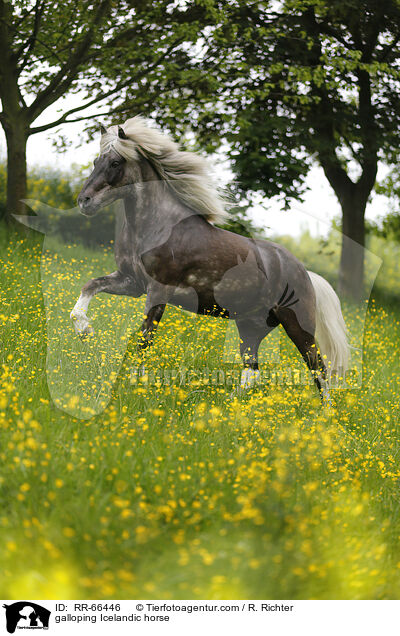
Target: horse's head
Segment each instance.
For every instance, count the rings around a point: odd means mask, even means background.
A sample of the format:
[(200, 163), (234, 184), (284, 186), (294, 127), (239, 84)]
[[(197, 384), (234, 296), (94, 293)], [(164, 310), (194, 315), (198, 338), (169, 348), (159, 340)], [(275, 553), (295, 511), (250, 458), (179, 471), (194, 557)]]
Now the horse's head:
[[(110, 143), (103, 143), (103, 139), (107, 138), (111, 134), (102, 127), (102, 135), (101, 152), (94, 162), (94, 168), (91, 174), (85, 182), (77, 199), (80, 210), (85, 216), (93, 216), (102, 208), (116, 200), (122, 198), (126, 195), (128, 186), (140, 180), (140, 170), (137, 162), (130, 161), (112, 147)], [(128, 138), (121, 127), (118, 127), (118, 137), (120, 142), (128, 141)]]
[[(151, 197), (165, 198), (166, 186), (169, 186), (170, 194), (178, 198), (188, 212), (202, 215), (208, 220), (221, 222), (226, 216), (224, 208), (224, 198), (219, 195), (213, 178), (206, 161), (195, 153), (180, 151), (179, 146), (167, 135), (153, 128), (145, 118), (138, 115), (129, 119), (121, 126), (114, 125), (102, 131), (99, 156), (96, 160), (94, 170), (83, 186), (78, 198), (79, 207), (84, 215), (92, 216), (102, 207), (122, 198), (134, 197), (139, 207), (140, 202), (149, 201)], [(149, 188), (141, 188), (143, 183), (149, 183)], [(159, 209), (158, 205), (152, 205), (152, 209)]]

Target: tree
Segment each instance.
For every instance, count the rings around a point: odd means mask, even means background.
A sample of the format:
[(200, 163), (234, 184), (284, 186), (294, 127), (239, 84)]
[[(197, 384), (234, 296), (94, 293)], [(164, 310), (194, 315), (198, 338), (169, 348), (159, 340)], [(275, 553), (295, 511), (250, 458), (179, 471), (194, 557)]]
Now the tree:
[[(5, 132), (7, 145), (7, 192), (6, 217), (23, 210), (22, 199), (26, 198), (26, 144), (30, 135), (49, 130), (66, 123), (93, 119), (94, 116), (106, 118), (143, 113), (152, 114), (174, 80), (186, 67), (190, 67), (189, 43), (197, 41), (201, 22), (207, 13), (201, 2), (193, 2), (187, 7), (169, 0), (66, 0), (57, 3), (52, 0), (0, 0), (0, 96), (2, 103), (0, 122)], [(34, 123), (52, 105), (61, 98), (78, 92), (84, 95), (83, 102), (72, 108), (65, 108), (51, 121)]]
[(245, 0), (224, 2), (224, 20), (210, 31), (207, 38), (204, 71), (219, 60), (218, 74), (212, 78), (212, 95), (206, 91), (200, 96), (196, 129), (211, 151), (222, 142), (228, 142), (229, 155), (243, 191), (260, 191), (269, 196), (282, 193), (286, 201), (302, 196), (307, 171), (315, 160), (320, 164), (341, 205), (343, 238), (339, 278), (340, 291), (357, 299), (363, 287), (363, 251), (353, 249), (354, 241), (364, 247), (365, 239), (365, 209), (376, 178), (378, 160), (394, 163), (398, 159), (400, 112), (399, 82), (400, 42), (400, 6), (396, 0), (287, 0), (249, 3)]

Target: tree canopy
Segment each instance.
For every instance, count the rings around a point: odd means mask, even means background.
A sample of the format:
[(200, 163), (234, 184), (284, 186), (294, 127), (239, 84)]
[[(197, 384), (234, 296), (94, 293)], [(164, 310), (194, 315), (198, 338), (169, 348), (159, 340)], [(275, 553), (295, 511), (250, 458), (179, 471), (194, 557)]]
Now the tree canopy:
[[(153, 116), (171, 130), (194, 130), (202, 147), (212, 151), (224, 144), (237, 180), (239, 193), (258, 191), (268, 196), (281, 195), (285, 202), (302, 196), (308, 171), (315, 161), (321, 166), (343, 209), (343, 244), (340, 279), (342, 291), (356, 296), (363, 280), (363, 259), (355, 244), (365, 245), (365, 208), (376, 178), (378, 160), (397, 163), (400, 114), (399, 84), (400, 72), (400, 6), (397, 0), (270, 0), (255, 2), (243, 0), (102, 0), (95, 2), (66, 0), (62, 3), (45, 0), (0, 0), (0, 94), (3, 108), (0, 121), (6, 133), (8, 153), (8, 211), (17, 211), (26, 191), (26, 141), (29, 136), (69, 122), (89, 120), (87, 127), (93, 131), (93, 115), (109, 120), (141, 113)], [(83, 98), (80, 105), (62, 108), (53, 121), (36, 121), (59, 98), (78, 92)]]
[[(148, 114), (155, 113), (165, 95), (169, 95), (172, 83), (190, 66), (191, 52), (203, 25), (209, 20), (207, 7), (201, 2), (182, 3), (169, 0), (100, 0), (94, 3), (83, 0), (65, 0), (61, 3), (50, 0), (0, 0), (0, 95), (2, 103), (0, 122), (6, 134), (8, 157), (8, 197), (7, 208), (10, 213), (20, 209), (20, 200), (24, 198), (26, 190), (26, 141), (29, 136), (69, 122), (88, 120), (94, 125), (93, 117), (122, 117), (140, 112)], [(52, 105), (64, 96), (77, 93), (81, 96), (81, 103), (71, 108), (61, 106), (59, 114), (50, 121), (36, 121)]]
[(399, 83), (400, 73), (400, 5), (394, 0), (354, 0), (344, 3), (339, 0), (286, 0), (279, 2), (248, 3), (243, 0), (235, 0), (226, 4), (221, 14), (223, 23), (214, 27), (208, 38), (205, 69), (217, 66), (217, 60), (224, 59), (217, 76), (212, 78), (212, 92), (203, 96), (203, 106), (198, 109), (197, 128), (212, 149), (223, 138), (229, 142), (229, 155), (245, 189), (259, 190), (268, 195), (279, 194), (297, 198), (312, 160), (318, 160), (333, 183), (340, 177), (346, 183), (347, 177), (355, 182), (363, 174), (363, 181), (374, 175), (376, 157), (388, 162), (396, 162), (399, 156), (398, 127), (400, 113)]
[[(365, 208), (376, 178), (378, 160), (396, 163), (399, 151), (398, 132), (400, 120), (399, 84), (400, 70), (400, 6), (396, 0), (348, 0), (285, 0), (249, 3), (244, 0), (234, 0), (223, 4), (220, 14), (220, 22), (210, 29), (205, 44), (203, 68), (210, 73), (208, 89), (196, 98), (198, 102), (196, 124), (197, 135), (212, 150), (224, 141), (242, 192), (259, 191), (268, 196), (281, 195), (285, 201), (301, 197), (305, 186), (305, 178), (312, 164), (316, 162), (321, 166), (342, 207), (344, 231), (340, 284), (344, 292), (355, 296), (362, 286), (363, 270), (362, 253), (355, 248), (356, 243), (364, 245), (365, 229), (364, 218)], [(183, 119), (192, 117), (192, 111), (187, 107)]]
[[(115, 113), (130, 113), (132, 108), (149, 111), (154, 110), (154, 99), (161, 96), (171, 78), (187, 65), (189, 47), (181, 44), (194, 42), (198, 37), (200, 21), (205, 19), (206, 11), (196, 2), (186, 8), (168, 0), (133, 0), (89, 2), (78, 0), (55, 2), (48, 0), (0, 0), (1, 50), (3, 57), (0, 88), (3, 105), (0, 121), (6, 122), (9, 109), (13, 106), (23, 108), (33, 134), (67, 122), (90, 118), (97, 111), (86, 112), (90, 106), (101, 105), (101, 113), (105, 116)], [(63, 110), (59, 117), (48, 123), (36, 126), (32, 124), (42, 112), (61, 97), (78, 92), (83, 98), (82, 103), (69, 110)]]

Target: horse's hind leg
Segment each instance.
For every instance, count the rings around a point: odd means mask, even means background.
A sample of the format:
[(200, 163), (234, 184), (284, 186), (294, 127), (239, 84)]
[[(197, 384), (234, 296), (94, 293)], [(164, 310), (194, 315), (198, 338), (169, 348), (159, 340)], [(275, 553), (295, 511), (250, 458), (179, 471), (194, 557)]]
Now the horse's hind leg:
[(314, 336), (303, 329), (299, 323), (295, 311), (288, 307), (275, 306), (272, 311), (284, 328), (287, 334), (299, 350), (312, 374), (315, 383), (320, 393), (323, 402), (330, 404), (330, 397), (326, 375), (326, 369), (322, 359), (318, 352)]

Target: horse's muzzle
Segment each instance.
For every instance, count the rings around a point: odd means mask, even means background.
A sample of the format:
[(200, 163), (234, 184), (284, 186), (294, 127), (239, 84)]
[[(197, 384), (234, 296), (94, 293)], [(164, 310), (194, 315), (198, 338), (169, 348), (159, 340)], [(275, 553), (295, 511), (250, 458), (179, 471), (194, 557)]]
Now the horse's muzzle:
[(92, 197), (85, 196), (79, 195), (77, 200), (80, 211), (83, 215), (88, 216), (93, 216), (98, 210), (99, 206), (95, 204)]

